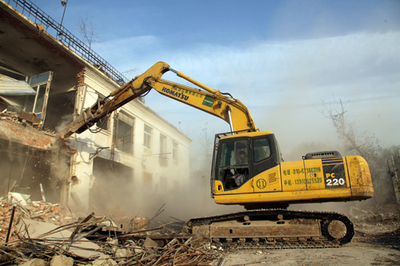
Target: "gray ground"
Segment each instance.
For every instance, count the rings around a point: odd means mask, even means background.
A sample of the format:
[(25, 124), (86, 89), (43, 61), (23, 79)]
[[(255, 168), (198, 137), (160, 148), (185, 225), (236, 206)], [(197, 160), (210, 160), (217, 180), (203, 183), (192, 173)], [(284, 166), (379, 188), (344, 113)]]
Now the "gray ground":
[(238, 251), (227, 254), (222, 265), (311, 265), (395, 265), (400, 265), (400, 251), (394, 249), (366, 243), (352, 243), (340, 248), (316, 249), (277, 250)]
[(387, 222), (367, 223), (355, 224), (356, 234), (352, 242), (340, 248), (314, 249), (292, 249), (270, 250), (238, 250), (226, 252), (223, 261), (220, 265), (226, 266), (241, 265), (304, 265), (310, 266), (316, 265), (400, 265), (400, 222), (388, 221)]

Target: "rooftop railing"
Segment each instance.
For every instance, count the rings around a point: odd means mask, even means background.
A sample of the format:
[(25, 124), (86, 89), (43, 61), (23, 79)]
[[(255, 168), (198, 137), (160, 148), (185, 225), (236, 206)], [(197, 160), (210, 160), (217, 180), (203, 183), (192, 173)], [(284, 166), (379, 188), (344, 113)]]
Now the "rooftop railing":
[(126, 83), (127, 79), (119, 72), (81, 40), (75, 36), (63, 26), (57, 22), (29, 0), (8, 0), (8, 4), (35, 23), (39, 24), (44, 26), (47, 32), (63, 43), (67, 47), (79, 55), (89, 63), (102, 70), (112, 79), (119, 84), (122, 85)]

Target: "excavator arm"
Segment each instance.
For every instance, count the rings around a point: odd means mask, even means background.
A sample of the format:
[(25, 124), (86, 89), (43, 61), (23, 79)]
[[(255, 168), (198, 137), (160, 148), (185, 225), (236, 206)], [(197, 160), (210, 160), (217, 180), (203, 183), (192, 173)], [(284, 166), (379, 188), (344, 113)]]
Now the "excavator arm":
[[(158, 62), (145, 72), (119, 88), (103, 99), (99, 98), (95, 104), (85, 110), (72, 122), (60, 131), (60, 137), (66, 139), (74, 133), (81, 133), (92, 126), (103, 117), (120, 107), (153, 89), (163, 95), (201, 110), (222, 119), (231, 125), (233, 131), (237, 132), (242, 131), (250, 132), (258, 130), (255, 125), (250, 113), (245, 105), (238, 100), (234, 98), (229, 94), (224, 94), (205, 85), (191, 78), (184, 74), (173, 69), (167, 64), (163, 62)], [(160, 78), (168, 71), (174, 72), (178, 76), (186, 80), (200, 88), (195, 88), (162, 79)]]

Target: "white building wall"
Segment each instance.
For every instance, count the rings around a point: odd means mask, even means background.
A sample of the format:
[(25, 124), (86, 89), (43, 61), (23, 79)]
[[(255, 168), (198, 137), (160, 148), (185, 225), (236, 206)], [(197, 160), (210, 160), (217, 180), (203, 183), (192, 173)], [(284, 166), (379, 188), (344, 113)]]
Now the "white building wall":
[[(176, 128), (153, 111), (143, 103), (137, 100), (128, 103), (116, 111), (123, 112), (134, 119), (133, 131), (133, 153), (131, 154), (114, 149), (114, 161), (128, 166), (133, 168), (133, 175), (136, 197), (139, 201), (147, 196), (141, 194), (161, 195), (186, 186), (189, 180), (189, 144), (191, 140)], [(72, 175), (76, 175), (79, 180), (77, 184), (73, 184), (71, 191), (75, 196), (79, 194), (79, 199), (87, 210), (89, 207), (89, 190), (93, 183), (93, 156), (100, 147), (108, 147), (97, 154), (99, 157), (110, 160), (112, 156), (113, 123), (117, 123), (113, 120), (114, 114), (112, 114), (109, 123), (108, 130), (103, 130), (96, 134), (92, 133), (88, 130), (80, 134), (74, 134), (70, 144), (78, 153), (75, 159)], [(96, 70), (87, 69), (85, 75), (86, 92), (84, 97), (79, 97), (78, 102), (76, 106), (82, 105), (84, 109), (96, 102), (98, 93), (106, 96), (112, 91), (118, 88), (116, 84), (109, 80)], [(152, 128), (152, 147), (149, 149), (144, 146), (144, 130), (145, 124)], [(160, 134), (166, 135), (166, 152), (169, 154), (160, 155)], [(173, 143), (175, 140), (178, 144), (178, 160), (173, 160)], [(143, 172), (153, 175), (151, 184), (145, 185)], [(167, 166), (161, 166), (159, 159), (160, 156), (167, 156)]]

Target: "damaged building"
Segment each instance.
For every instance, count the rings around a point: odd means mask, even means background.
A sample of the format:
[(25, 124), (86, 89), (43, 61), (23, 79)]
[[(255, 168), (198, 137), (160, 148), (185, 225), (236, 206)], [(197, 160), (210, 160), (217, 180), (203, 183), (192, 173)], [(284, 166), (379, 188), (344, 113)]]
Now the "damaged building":
[[(138, 99), (130, 102), (107, 116), (90, 129), (81, 134), (75, 134), (66, 142), (57, 137), (57, 132), (71, 121), (85, 109), (97, 101), (98, 97), (104, 97), (125, 83), (127, 79), (80, 40), (31, 2), (18, 0), (6, 1), (0, 0), (0, 193), (0, 197), (10, 196), (17, 200), (59, 202), (67, 205), (76, 212), (115, 212), (119, 210), (124, 213), (136, 203), (142, 207), (151, 207), (158, 208), (165, 198), (186, 185), (189, 177), (189, 138)], [(148, 202), (148, 206), (143, 206), (143, 202)]]

